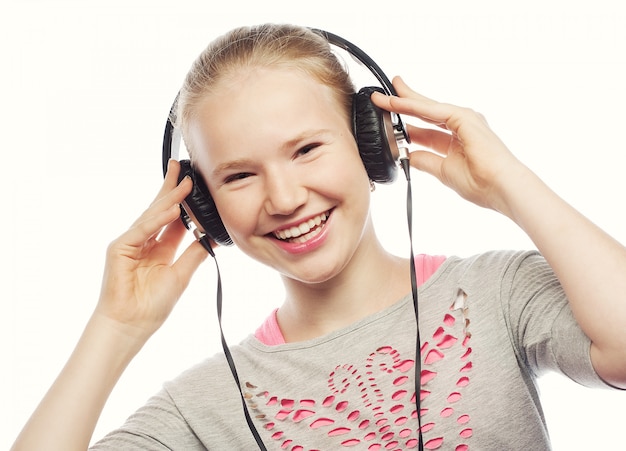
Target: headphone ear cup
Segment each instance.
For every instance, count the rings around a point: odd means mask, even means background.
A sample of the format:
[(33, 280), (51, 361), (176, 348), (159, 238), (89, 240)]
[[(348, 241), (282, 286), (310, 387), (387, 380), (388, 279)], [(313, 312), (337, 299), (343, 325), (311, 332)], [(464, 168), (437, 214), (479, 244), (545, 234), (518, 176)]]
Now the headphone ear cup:
[(193, 187), (190, 193), (185, 199), (183, 208), (188, 216), (188, 218), (183, 217), (183, 221), (188, 224), (189, 220), (194, 221), (204, 233), (218, 244), (227, 246), (233, 244), (232, 240), (229, 235), (224, 226), (211, 195), (201, 175), (194, 170), (189, 160), (181, 160), (180, 163), (181, 168), (179, 176), (179, 183), (186, 175), (191, 177), (193, 183)]
[(390, 119), (384, 118), (390, 114), (374, 105), (371, 100), (371, 94), (375, 91), (384, 93), (381, 87), (364, 87), (354, 94), (353, 101), (353, 131), (359, 151), (369, 177), (372, 181), (380, 183), (389, 183), (395, 180), (397, 173), (397, 166), (389, 142), (395, 142), (394, 136), (388, 136), (387, 128), (385, 123), (386, 119), (390, 123)]

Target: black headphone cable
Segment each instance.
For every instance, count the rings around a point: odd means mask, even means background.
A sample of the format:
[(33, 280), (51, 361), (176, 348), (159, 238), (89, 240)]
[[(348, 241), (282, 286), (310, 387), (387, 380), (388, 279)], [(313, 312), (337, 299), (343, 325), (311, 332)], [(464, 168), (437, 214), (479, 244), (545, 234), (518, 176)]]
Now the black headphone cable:
[(238, 388), (246, 421), (251, 432), (258, 446), (261, 451), (267, 451), (267, 450), (256, 428), (250, 415), (232, 355), (230, 351), (224, 335), (222, 324), (222, 289), (221, 276), (218, 261), (212, 248), (208, 237), (197, 229), (195, 229), (194, 233), (200, 243), (209, 253), (213, 258), (215, 262), (217, 273), (217, 293), (216, 297), (217, 315), (223, 351), (232, 374)]
[(416, 325), (415, 375), (415, 395), (416, 413), (418, 424), (418, 437), (419, 441), (418, 450), (423, 451), (423, 440), (421, 418), (421, 344), (419, 322), (418, 293), (413, 245), (412, 230), (412, 193), (409, 156), (407, 147), (400, 147), (400, 163), (405, 175), (407, 183), (407, 188), (406, 201), (408, 230), (410, 246), (410, 272), (413, 304), (414, 308)]

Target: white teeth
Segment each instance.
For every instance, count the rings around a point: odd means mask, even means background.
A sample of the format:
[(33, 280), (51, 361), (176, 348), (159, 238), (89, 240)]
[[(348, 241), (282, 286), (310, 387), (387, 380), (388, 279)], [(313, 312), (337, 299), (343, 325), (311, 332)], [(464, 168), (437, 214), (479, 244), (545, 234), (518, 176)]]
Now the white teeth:
[(317, 228), (306, 234), (293, 239), (293, 241), (299, 243), (303, 243), (307, 241), (313, 237), (321, 232), (321, 228)]
[(327, 213), (323, 213), (298, 225), (290, 228), (274, 232), (275, 237), (282, 240), (300, 238), (295, 241), (302, 242), (311, 237), (305, 235), (307, 235), (313, 229), (318, 226), (327, 219), (328, 215)]

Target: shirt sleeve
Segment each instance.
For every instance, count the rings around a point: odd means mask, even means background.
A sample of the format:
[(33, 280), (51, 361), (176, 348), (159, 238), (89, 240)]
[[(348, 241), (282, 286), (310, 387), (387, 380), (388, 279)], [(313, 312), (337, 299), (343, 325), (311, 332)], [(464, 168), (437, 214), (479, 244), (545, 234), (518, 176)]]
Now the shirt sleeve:
[(509, 264), (504, 274), (501, 287), (501, 301), (510, 336), (519, 357), (536, 377), (552, 370), (563, 374), (581, 385), (593, 387), (608, 387), (596, 373), (591, 363), (590, 352), (591, 342), (579, 326), (570, 308), (564, 291), (553, 271), (544, 258), (535, 251), (517, 255)]
[(175, 450), (205, 450), (205, 448), (199, 441), (177, 408), (174, 402), (165, 389), (149, 399), (147, 403), (129, 417), (123, 426), (111, 432), (92, 446), (89, 450), (145, 450), (152, 451)]

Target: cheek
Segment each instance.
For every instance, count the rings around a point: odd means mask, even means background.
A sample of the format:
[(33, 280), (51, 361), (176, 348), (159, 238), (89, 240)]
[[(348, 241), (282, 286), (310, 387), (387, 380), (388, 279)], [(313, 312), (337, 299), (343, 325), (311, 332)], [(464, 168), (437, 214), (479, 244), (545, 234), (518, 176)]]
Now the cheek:
[(335, 185), (345, 191), (351, 191), (364, 189), (366, 193), (369, 193), (369, 177), (356, 147), (343, 161), (333, 166), (332, 171), (328, 171), (323, 175), (329, 185)]
[(348, 178), (354, 182), (364, 179), (368, 182), (369, 179), (358, 149), (357, 144), (352, 135), (346, 132), (337, 143), (337, 149), (332, 156), (333, 161), (324, 168), (321, 175), (332, 182), (337, 177)]
[(214, 199), (221, 219), (225, 227), (232, 239), (236, 242), (241, 234), (251, 233), (255, 228), (256, 209), (250, 196), (239, 196), (231, 194), (227, 196), (215, 196)]

